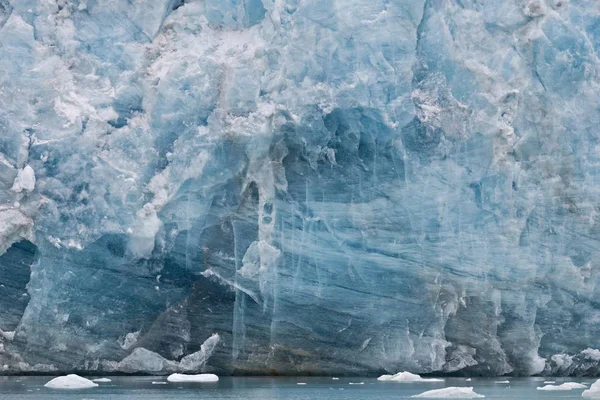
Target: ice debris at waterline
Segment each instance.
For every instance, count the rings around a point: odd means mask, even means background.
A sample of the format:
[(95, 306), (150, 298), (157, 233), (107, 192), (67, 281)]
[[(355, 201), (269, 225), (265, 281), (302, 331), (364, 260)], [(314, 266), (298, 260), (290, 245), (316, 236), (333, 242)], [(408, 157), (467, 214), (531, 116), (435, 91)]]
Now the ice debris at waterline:
[[(598, 96), (600, 11), (594, 0), (488, 0), (484, 1), (372, 0), (0, 0), (0, 307), (0, 330), (15, 333), (13, 339), (1, 338), (0, 364), (5, 374), (62, 372), (163, 374), (208, 370), (223, 374), (367, 375), (381, 371), (473, 375), (596, 375), (600, 374), (599, 273), (600, 246), (600, 141)], [(221, 339), (210, 353), (199, 346), (215, 332)]]
[(423, 378), (419, 375), (408, 372), (400, 372), (393, 375), (382, 375), (376, 379), (379, 381), (385, 381), (406, 382), (443, 382), (443, 379), (431, 378)]
[(55, 389), (84, 389), (96, 387), (99, 385), (90, 380), (74, 374), (70, 374), (66, 376), (57, 377), (46, 383), (44, 386), (48, 388)]
[(583, 391), (582, 393), (582, 397), (585, 397), (600, 398), (600, 379), (591, 385), (589, 389)]
[(587, 386), (583, 384), (572, 382), (567, 382), (560, 385), (546, 385), (542, 387), (537, 387), (537, 390), (546, 391), (567, 391), (575, 389), (587, 389)]
[(167, 376), (167, 381), (175, 383), (180, 382), (194, 382), (199, 383), (218, 382), (219, 380), (218, 376), (214, 374), (199, 374), (191, 375), (176, 373)]
[(112, 381), (111, 379), (107, 378), (97, 378), (99, 379), (95, 379), (91, 380), (94, 382), (101, 383), (107, 383)]
[(416, 395), (412, 396), (414, 398), (462, 398), (466, 399), (479, 398), (483, 398), (486, 396), (474, 392), (473, 387), (447, 387), (447, 388), (432, 390)]

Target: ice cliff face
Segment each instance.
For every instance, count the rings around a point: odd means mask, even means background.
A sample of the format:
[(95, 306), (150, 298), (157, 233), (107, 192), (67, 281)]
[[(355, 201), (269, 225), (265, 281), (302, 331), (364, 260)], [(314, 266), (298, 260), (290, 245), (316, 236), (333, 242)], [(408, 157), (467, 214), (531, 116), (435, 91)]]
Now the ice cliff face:
[(37, 371), (165, 372), (207, 370), (223, 373), (369, 373), (392, 371), (480, 374), (597, 374), (600, 367), (600, 315), (599, 294), (600, 200), (600, 8), (595, 0), (535, 0), (0, 0), (0, 369), (6, 373)]

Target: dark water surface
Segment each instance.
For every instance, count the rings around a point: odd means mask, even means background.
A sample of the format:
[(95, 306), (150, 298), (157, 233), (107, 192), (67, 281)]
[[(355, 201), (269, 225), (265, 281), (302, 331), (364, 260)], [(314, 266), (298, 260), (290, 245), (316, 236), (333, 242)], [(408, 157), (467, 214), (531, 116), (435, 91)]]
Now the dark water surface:
[(439, 383), (414, 383), (380, 382), (373, 378), (341, 378), (337, 381), (330, 378), (313, 378), (245, 377), (223, 378), (218, 383), (154, 384), (152, 382), (166, 382), (166, 377), (111, 377), (112, 383), (100, 383), (98, 388), (78, 390), (53, 390), (42, 386), (53, 377), (0, 377), (0, 399), (5, 400), (37, 399), (52, 400), (102, 400), (150, 400), (154, 399), (175, 400), (195, 399), (268, 400), (284, 399), (295, 400), (316, 400), (320, 399), (343, 400), (393, 400), (410, 399), (412, 395), (449, 386), (473, 386), (477, 393), (485, 395), (487, 399), (581, 399), (582, 390), (560, 391), (539, 391), (535, 389), (543, 384), (543, 380), (555, 380), (557, 385), (567, 381), (591, 384), (595, 379), (539, 378), (509, 379), (510, 384), (495, 383), (506, 378), (494, 379), (473, 378), (470, 383), (463, 378), (449, 378)]

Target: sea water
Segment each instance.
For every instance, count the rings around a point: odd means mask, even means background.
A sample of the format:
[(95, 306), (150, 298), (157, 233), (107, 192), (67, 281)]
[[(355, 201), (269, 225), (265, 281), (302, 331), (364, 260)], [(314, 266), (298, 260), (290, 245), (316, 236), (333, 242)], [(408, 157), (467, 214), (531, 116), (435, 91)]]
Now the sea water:
[[(96, 388), (79, 390), (56, 390), (45, 388), (44, 384), (52, 377), (0, 377), (0, 400), (25, 400), (29, 399), (60, 400), (104, 399), (117, 400), (149, 400), (156, 399), (167, 400), (172, 399), (183, 400), (187, 399), (270, 400), (288, 399), (293, 400), (352, 400), (356, 399), (373, 400), (394, 400), (409, 399), (414, 395), (430, 390), (453, 386), (472, 386), (475, 392), (484, 395), (486, 399), (581, 399), (582, 390), (560, 391), (540, 391), (536, 388), (544, 385), (543, 380), (553, 380), (558, 385), (565, 382), (577, 382), (591, 384), (595, 379), (545, 378), (472, 378), (469, 382), (464, 378), (447, 378), (443, 382), (419, 383), (379, 382), (373, 378), (349, 378), (341, 377), (337, 380), (327, 377), (224, 377), (217, 383), (194, 384), (166, 383), (166, 377), (111, 377), (111, 382), (101, 383)], [(510, 383), (497, 383), (506, 380)]]

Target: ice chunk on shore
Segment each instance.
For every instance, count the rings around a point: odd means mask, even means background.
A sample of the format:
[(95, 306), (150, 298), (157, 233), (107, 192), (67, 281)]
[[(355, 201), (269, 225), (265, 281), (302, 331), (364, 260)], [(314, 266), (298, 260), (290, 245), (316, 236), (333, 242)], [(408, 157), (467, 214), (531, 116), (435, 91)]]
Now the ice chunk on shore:
[(486, 396), (474, 392), (473, 387), (447, 387), (447, 388), (432, 390), (416, 395), (412, 396), (414, 398), (483, 398)]
[(212, 382), (218, 382), (219, 380), (218, 376), (213, 374), (201, 374), (191, 375), (175, 373), (168, 376), (167, 381), (175, 383), (176, 382), (197, 382), (201, 383)]
[(538, 387), (537, 390), (546, 391), (566, 391), (576, 389), (587, 389), (587, 386), (579, 383), (571, 382), (567, 382), (560, 385), (547, 385), (542, 387)]
[(79, 376), (75, 374), (70, 374), (66, 376), (57, 377), (46, 383), (44, 386), (48, 388), (55, 389), (83, 389), (96, 387), (99, 385), (89, 380)]
[(408, 383), (409, 382), (443, 382), (443, 379), (427, 378), (423, 378), (419, 375), (408, 372), (400, 372), (396, 374), (392, 375), (381, 375), (378, 379), (378, 381), (387, 381), (404, 382)]
[(583, 391), (582, 393), (582, 397), (587, 397), (600, 398), (600, 379), (593, 383), (589, 389)]
[(108, 378), (99, 378), (91, 380), (94, 382), (101, 383), (105, 383), (112, 382), (112, 380)]

